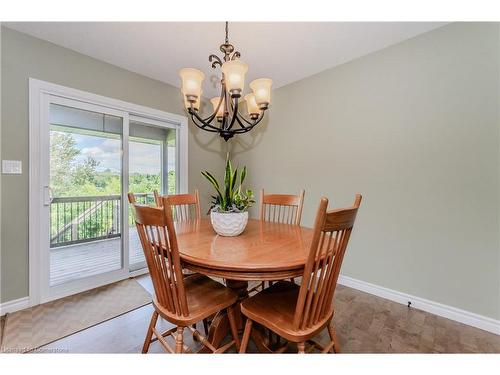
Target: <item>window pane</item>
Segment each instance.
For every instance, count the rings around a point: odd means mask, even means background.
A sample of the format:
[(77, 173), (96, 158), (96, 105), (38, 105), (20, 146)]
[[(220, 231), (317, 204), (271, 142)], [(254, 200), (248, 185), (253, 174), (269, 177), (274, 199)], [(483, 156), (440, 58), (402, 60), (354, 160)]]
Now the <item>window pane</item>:
[(122, 119), (114, 116), (51, 104), (50, 109), (50, 185), (53, 198), (50, 207), (50, 286), (57, 285), (81, 278), (117, 270), (122, 267), (121, 248), (121, 206), (122, 140), (121, 133)]
[[(157, 191), (161, 194), (174, 194), (176, 190), (175, 161), (175, 130), (152, 125), (144, 121), (130, 121), (129, 154), (129, 191), (134, 194), (138, 203), (155, 205), (153, 191)], [(129, 263), (132, 270), (140, 268), (145, 266), (145, 260), (141, 246), (134, 223), (132, 209), (129, 213), (129, 234), (130, 254)]]

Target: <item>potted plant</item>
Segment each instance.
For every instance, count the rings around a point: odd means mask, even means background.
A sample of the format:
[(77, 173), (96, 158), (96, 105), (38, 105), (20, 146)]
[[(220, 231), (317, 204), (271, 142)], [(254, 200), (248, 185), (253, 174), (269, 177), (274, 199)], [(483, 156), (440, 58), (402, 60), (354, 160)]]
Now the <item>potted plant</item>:
[(222, 236), (237, 236), (243, 232), (248, 222), (248, 209), (255, 202), (252, 190), (248, 189), (244, 192), (242, 186), (247, 173), (246, 165), (238, 176), (238, 167), (234, 171), (228, 155), (226, 159), (223, 190), (214, 176), (208, 171), (201, 172), (204, 177), (210, 182), (216, 191), (216, 195), (213, 195), (210, 210), (211, 223), (215, 231)]

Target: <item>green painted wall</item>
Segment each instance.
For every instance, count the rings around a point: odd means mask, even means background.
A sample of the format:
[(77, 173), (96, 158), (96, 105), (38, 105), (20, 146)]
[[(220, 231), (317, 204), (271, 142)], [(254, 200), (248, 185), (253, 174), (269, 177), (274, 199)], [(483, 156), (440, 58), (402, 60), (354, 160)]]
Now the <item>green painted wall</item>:
[[(311, 225), (321, 196), (330, 197), (332, 207), (350, 204), (355, 192), (363, 193), (364, 199), (343, 269), (345, 275), (494, 318), (500, 319), (499, 181), (500, 177), (499, 95), (500, 29), (498, 23), (455, 23), (441, 28), (276, 90), (267, 119), (253, 131), (230, 142), (235, 161), (249, 166), (249, 185), (257, 191), (262, 187), (271, 192), (294, 192), (307, 189), (303, 224)], [(2, 28), (2, 158), (23, 160), (25, 172), (22, 176), (2, 176), (2, 271), (1, 302), (26, 296), (28, 288), (28, 239), (26, 233), (28, 218), (28, 177), (26, 173), (28, 156), (28, 76), (176, 113), (183, 114), (177, 89), (43, 41)], [(199, 169), (221, 170), (225, 145), (191, 127), (189, 140), (190, 188), (199, 187), (206, 203), (208, 186), (199, 177)]]
[(330, 198), (330, 206), (337, 207), (350, 204), (358, 191), (364, 198), (342, 272), (351, 277), (500, 320), (499, 184), (499, 25), (495, 23), (456, 23), (438, 29), (273, 91), (268, 124), (243, 137), (234, 146), (236, 161), (249, 167), (250, 184), (257, 190), (263, 187), (270, 192), (296, 192), (306, 189), (303, 223), (311, 226), (321, 195)]
[[(1, 38), (1, 87), (2, 93), (1, 102), (3, 110), (1, 117), (1, 158), (23, 161), (23, 175), (2, 175), (1, 204), (1, 272), (0, 303), (28, 296), (28, 183), (28, 160), (29, 156), (28, 141), (28, 81), (30, 77), (174, 113), (184, 115), (179, 90), (172, 86), (131, 72), (36, 38), (2, 27)], [(207, 183), (202, 180), (199, 171), (203, 169), (217, 169), (223, 162), (220, 152), (220, 141), (190, 125), (189, 140), (189, 185), (191, 190), (197, 187), (201, 189), (202, 198), (205, 208), (208, 201)]]

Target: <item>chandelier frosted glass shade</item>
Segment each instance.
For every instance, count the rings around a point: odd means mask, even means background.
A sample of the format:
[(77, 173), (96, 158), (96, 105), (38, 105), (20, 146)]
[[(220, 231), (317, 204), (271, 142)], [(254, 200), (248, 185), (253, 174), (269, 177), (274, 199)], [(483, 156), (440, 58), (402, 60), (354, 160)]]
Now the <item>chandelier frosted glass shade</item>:
[[(228, 25), (226, 21), (226, 36), (225, 43), (220, 46), (220, 51), (224, 53), (222, 59), (212, 53), (208, 59), (213, 69), (220, 68), (221, 72), (220, 80), (221, 92), (219, 96), (211, 99), (213, 111), (209, 116), (204, 118), (200, 116), (199, 112), (202, 90), (202, 85), (205, 75), (200, 70), (192, 68), (185, 68), (178, 71), (182, 81), (181, 90), (185, 107), (193, 122), (196, 126), (205, 131), (217, 133), (226, 141), (236, 135), (248, 132), (261, 122), (270, 103), (272, 80), (267, 78), (262, 78), (252, 81), (250, 85), (252, 92), (244, 96), (245, 78), (248, 71), (248, 65), (239, 59), (241, 55), (228, 41)], [(246, 102), (247, 116), (242, 115), (239, 111), (243, 95)]]
[(273, 80), (265, 78), (261, 78), (255, 80), (250, 83), (250, 87), (255, 95), (255, 100), (257, 104), (258, 104), (260, 108), (267, 108), (270, 102), (271, 91), (272, 81)]
[(204, 73), (197, 69), (191, 68), (184, 68), (179, 71), (179, 74), (182, 80), (182, 87), (181, 92), (187, 97), (192, 96), (197, 99), (201, 98), (202, 87), (202, 83), (205, 77)]
[[(221, 97), (215, 97), (210, 100), (213, 106), (213, 110), (216, 115), (217, 119), (220, 120), (223, 118), (224, 114), (224, 98), (221, 99)], [(222, 99), (222, 102), (219, 106), (219, 104), (221, 101)]]
[(244, 100), (246, 101), (247, 111), (248, 114), (251, 118), (259, 115), (260, 111), (259, 107), (256, 101), (255, 96), (252, 92), (251, 94), (249, 94), (245, 95)]
[(232, 60), (224, 63), (221, 68), (222, 73), (223, 73), (227, 91), (233, 96), (240, 95), (244, 88), (245, 76), (248, 70), (248, 65), (240, 60)]
[(184, 101), (184, 105), (186, 109), (190, 108), (192, 103), (194, 109), (198, 111), (200, 107), (201, 100), (201, 96), (203, 92), (201, 90), (199, 97), (193, 102), (194, 101), (189, 102), (185, 93), (181, 91), (183, 96)]

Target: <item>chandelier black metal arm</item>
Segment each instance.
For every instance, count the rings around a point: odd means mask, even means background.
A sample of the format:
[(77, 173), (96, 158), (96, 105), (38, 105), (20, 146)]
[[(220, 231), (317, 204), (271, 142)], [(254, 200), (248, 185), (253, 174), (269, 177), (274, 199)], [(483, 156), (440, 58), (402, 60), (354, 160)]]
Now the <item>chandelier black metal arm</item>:
[[(219, 102), (213, 113), (211, 115), (204, 119), (200, 117), (197, 113), (197, 111), (193, 104), (193, 102), (190, 103), (190, 108), (188, 108), (188, 112), (191, 116), (192, 120), (194, 115), (200, 122), (202, 122), (204, 127), (206, 126), (217, 130), (220, 129), (210, 125), (212, 121), (216, 116), (222, 104), (222, 100), (219, 100)], [(225, 86), (226, 85), (222, 84), (222, 91), (220, 97), (222, 98), (225, 94)]]
[[(203, 130), (220, 134), (226, 141), (236, 134), (242, 134), (251, 130), (263, 120), (264, 116), (264, 110), (261, 111), (258, 117), (251, 122), (244, 117), (239, 115), (239, 113), (235, 112), (231, 119), (230, 125), (226, 128), (224, 125), (220, 127), (216, 127), (210, 124), (210, 123), (218, 112), (216, 111), (211, 115), (204, 119), (200, 117), (194, 108), (189, 108), (188, 111), (194, 124), (199, 128)], [(240, 128), (233, 129), (234, 123), (237, 122)], [(236, 103), (235, 110), (237, 111), (238, 106)], [(222, 121), (218, 121), (222, 123), (227, 117)]]
[(190, 109), (188, 109), (188, 113), (191, 115), (191, 119), (196, 126), (201, 129), (206, 131), (218, 133), (219, 132), (219, 128), (214, 127), (211, 125), (203, 122), (203, 119), (200, 118), (196, 112)]
[[(263, 112), (262, 113), (258, 119), (254, 120), (254, 122), (252, 123), (248, 122), (246, 119), (242, 118), (237, 118), (237, 120), (241, 128), (239, 129), (234, 130), (234, 131), (236, 134), (240, 134), (245, 133), (251, 130), (257, 125), (261, 122), (264, 117)], [(250, 124), (249, 126), (245, 126), (241, 123), (241, 119)]]
[[(226, 88), (224, 73), (222, 73), (221, 84), (221, 90), (218, 103), (213, 112), (207, 118), (202, 118), (198, 112), (199, 103), (200, 97), (186, 95), (186, 99), (189, 104), (187, 110), (194, 124), (200, 129), (219, 134), (226, 142), (235, 135), (245, 133), (251, 130), (262, 121), (264, 114), (268, 106), (267, 104), (259, 104), (258, 109), (259, 113), (249, 113), (249, 120), (239, 112), (241, 105), (241, 90), (232, 90), (230, 93)], [(208, 59), (213, 69), (221, 68), (225, 62), (232, 61), (240, 58), (241, 54), (234, 50), (234, 46), (229, 43), (228, 32), (228, 24), (226, 21), (226, 35), (225, 42), (220, 46), (220, 50), (225, 55), (221, 58), (215, 54), (211, 54)], [(238, 126), (234, 126), (237, 122)], [(221, 112), (221, 105), (223, 107)]]
[(227, 129), (229, 131), (231, 130), (235, 122), (235, 121), (239, 114), (238, 113), (238, 98), (235, 98), (234, 102), (234, 106), (232, 109), (232, 117), (229, 125)]

